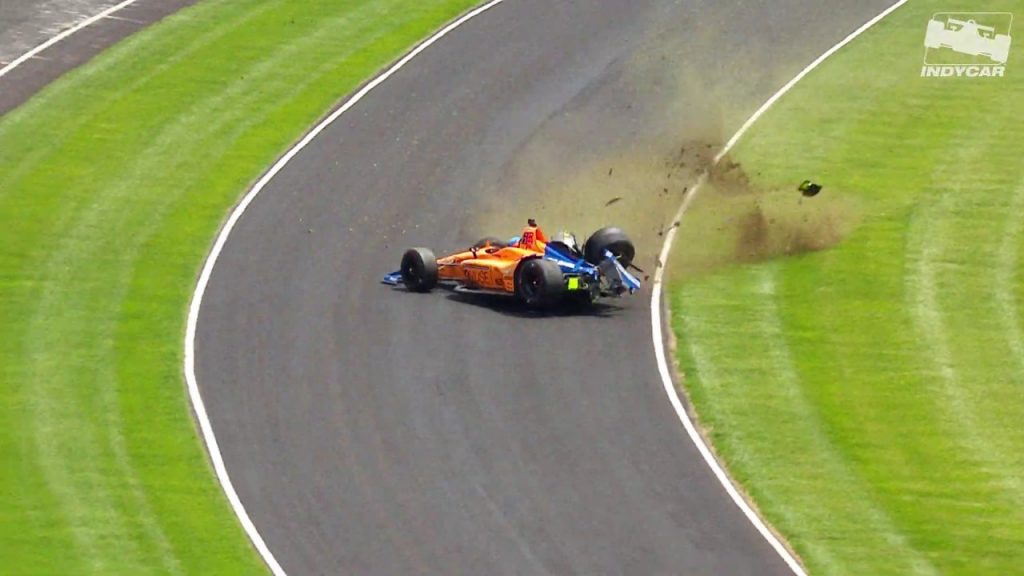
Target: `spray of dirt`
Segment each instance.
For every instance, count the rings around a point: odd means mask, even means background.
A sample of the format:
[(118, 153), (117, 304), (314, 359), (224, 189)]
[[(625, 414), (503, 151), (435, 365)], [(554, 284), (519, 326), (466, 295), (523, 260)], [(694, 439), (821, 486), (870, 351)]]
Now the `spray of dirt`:
[[(588, 234), (603, 226), (614, 225), (627, 230), (638, 249), (636, 264), (648, 274), (653, 269), (665, 235), (670, 227), (678, 225), (672, 218), (700, 172), (708, 166), (709, 154), (715, 147), (701, 141), (668, 147), (651, 143), (632, 147), (606, 157), (590, 158), (569, 172), (559, 159), (560, 155), (551, 152), (544, 146), (535, 145), (523, 155), (511, 178), (516, 194), (502, 196), (501, 205), (488, 212), (482, 221), (493, 229), (518, 230), (525, 222), (526, 217), (536, 217), (548, 233), (563, 229), (576, 232), (581, 243)], [(535, 199), (529, 208), (510, 208), (508, 204), (519, 205), (529, 199)]]
[(781, 223), (774, 219), (767, 217), (759, 205), (738, 221), (738, 235), (736, 245), (735, 260), (741, 262), (754, 262), (771, 258), (824, 250), (838, 243), (843, 237), (842, 223), (835, 221), (831, 216), (813, 221), (806, 219), (799, 221), (804, 225), (789, 223)]
[[(856, 211), (841, 192), (827, 188), (821, 196), (805, 200), (794, 188), (806, 175), (794, 175), (793, 187), (783, 190), (761, 185), (757, 174), (748, 174), (742, 165), (727, 157), (712, 169), (712, 158), (719, 152), (730, 131), (758, 103), (744, 90), (759, 91), (755, 80), (760, 70), (757, 53), (715, 54), (714, 58), (733, 57), (736, 61), (711, 63), (694, 46), (719, 41), (718, 33), (705, 27), (687, 28), (686, 33), (654, 26), (648, 39), (623, 61), (613, 63), (595, 82), (544, 123), (526, 141), (487, 192), (492, 201), (477, 220), (479, 235), (519, 231), (527, 217), (535, 217), (548, 233), (563, 229), (576, 232), (581, 243), (595, 229), (611, 224), (625, 228), (638, 248), (636, 263), (649, 275), (658, 263), (657, 258), (668, 230), (680, 226), (669, 272), (689, 277), (729, 266), (825, 249), (838, 243), (853, 227)], [(682, 224), (672, 219), (699, 175), (709, 170), (709, 181)], [(720, 26), (727, 27), (743, 14), (724, 15)], [(680, 18), (665, 18), (663, 22), (677, 22)]]
[(794, 189), (773, 189), (757, 187), (741, 165), (726, 156), (709, 174), (706, 203), (713, 202), (720, 204), (726, 214), (722, 221), (729, 226), (719, 226), (715, 231), (733, 237), (735, 246), (732, 261), (743, 263), (824, 250), (836, 245), (851, 231), (856, 219), (856, 211), (842, 193), (831, 189), (827, 195), (806, 199)]

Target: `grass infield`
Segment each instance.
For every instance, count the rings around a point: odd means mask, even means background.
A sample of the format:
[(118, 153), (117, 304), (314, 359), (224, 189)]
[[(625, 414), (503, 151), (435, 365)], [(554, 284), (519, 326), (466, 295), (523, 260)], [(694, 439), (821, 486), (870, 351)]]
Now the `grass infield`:
[(182, 379), (182, 345), (187, 307), (202, 261), (225, 214), (250, 182), (341, 97), (433, 30), (475, 3), (471, 0), (207, 0), (133, 36), (47, 88), (27, 104), (0, 118), (0, 425), (0, 556), (5, 574), (257, 573), (263, 570), (216, 483), (191, 420)]
[[(943, 2), (917, 1), (906, 5), (813, 72), (761, 119), (714, 174), (682, 223), (674, 256), (670, 293), (678, 360), (685, 387), (716, 450), (771, 523), (784, 534), (814, 574), (1010, 574), (1024, 567), (1024, 336), (1024, 219), (1024, 140), (1021, 135), (1024, 100), (1024, 42), (1013, 47), (1003, 78), (921, 78), (923, 41), (930, 16), (950, 7)], [(806, 177), (825, 187), (815, 198), (802, 198), (795, 188)], [(993, 0), (986, 11), (1013, 11), (1018, 2)]]

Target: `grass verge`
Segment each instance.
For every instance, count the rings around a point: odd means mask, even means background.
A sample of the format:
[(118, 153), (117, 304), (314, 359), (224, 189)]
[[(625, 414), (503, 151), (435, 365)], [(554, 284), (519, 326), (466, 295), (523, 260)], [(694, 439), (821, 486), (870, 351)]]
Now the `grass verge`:
[(216, 484), (192, 424), (182, 382), (182, 342), (187, 306), (201, 262), (223, 216), (249, 182), (339, 98), (425, 35), (471, 5), (473, 0), (346, 0), (208, 0), (129, 39), (47, 88), (30, 102), (0, 119), (0, 480), (0, 552), (6, 574), (157, 573), (255, 573), (263, 570)]
[[(921, 78), (922, 39), (930, 16), (949, 7), (939, 2), (910, 2), (811, 74), (760, 121), (715, 174), (681, 225), (670, 292), (678, 360), (685, 386), (717, 450), (769, 519), (789, 540), (814, 574), (1009, 574), (1024, 564), (1024, 367), (1023, 251), (1024, 149), (1019, 133), (1024, 110), (1024, 48), (1013, 48), (1004, 78)], [(826, 188), (817, 198), (801, 198), (795, 188), (804, 177), (819, 180)], [(1013, 11), (1015, 2), (992, 0), (986, 11)]]

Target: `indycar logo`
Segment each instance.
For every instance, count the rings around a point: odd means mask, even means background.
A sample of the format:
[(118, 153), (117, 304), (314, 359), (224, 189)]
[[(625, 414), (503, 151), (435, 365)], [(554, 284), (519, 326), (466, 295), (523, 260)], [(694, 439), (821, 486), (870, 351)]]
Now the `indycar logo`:
[(921, 77), (1004, 77), (1012, 40), (1011, 35), (1012, 13), (983, 13), (949, 12), (934, 14), (927, 25), (924, 43), (925, 53)]

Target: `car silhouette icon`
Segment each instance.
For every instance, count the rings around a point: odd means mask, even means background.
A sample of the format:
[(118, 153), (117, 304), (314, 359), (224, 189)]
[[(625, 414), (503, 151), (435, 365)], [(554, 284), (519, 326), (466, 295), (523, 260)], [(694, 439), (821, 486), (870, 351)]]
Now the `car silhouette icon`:
[(949, 17), (945, 22), (941, 20), (931, 19), (928, 24), (925, 42), (925, 46), (930, 49), (947, 48), (959, 53), (975, 56), (985, 56), (999, 64), (1004, 64), (1008, 59), (1011, 37), (1007, 34), (997, 34), (994, 27), (980, 25), (974, 20), (961, 20)]

